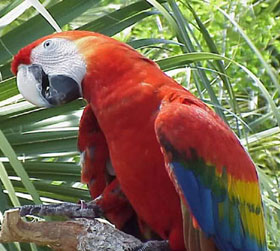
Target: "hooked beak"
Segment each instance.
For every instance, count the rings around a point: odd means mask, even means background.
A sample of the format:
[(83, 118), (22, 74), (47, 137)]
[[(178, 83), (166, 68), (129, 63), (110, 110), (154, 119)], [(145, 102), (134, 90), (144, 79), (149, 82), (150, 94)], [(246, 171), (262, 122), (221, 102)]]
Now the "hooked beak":
[(75, 80), (68, 76), (64, 75), (50, 75), (46, 74), (41, 65), (35, 64), (29, 65), (20, 65), (18, 70), (17, 77), (17, 81), (18, 89), (25, 99), (37, 106), (50, 107), (60, 105), (75, 100), (81, 96), (79, 84)]

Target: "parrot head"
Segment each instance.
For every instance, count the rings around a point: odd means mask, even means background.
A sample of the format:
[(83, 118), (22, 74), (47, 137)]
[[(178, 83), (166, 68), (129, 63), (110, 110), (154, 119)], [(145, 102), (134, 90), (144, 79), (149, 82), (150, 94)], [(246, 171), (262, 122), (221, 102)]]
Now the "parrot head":
[(17, 81), (18, 89), (25, 99), (37, 106), (50, 107), (66, 103), (74, 100), (82, 96), (82, 82), (86, 74), (88, 65), (87, 58), (88, 54), (93, 54), (93, 50), (95, 50), (98, 43), (104, 43), (104, 40), (114, 40), (97, 33), (82, 31), (68, 31), (50, 35), (42, 38), (21, 49), (14, 57), (11, 68), (12, 72), (17, 76)]

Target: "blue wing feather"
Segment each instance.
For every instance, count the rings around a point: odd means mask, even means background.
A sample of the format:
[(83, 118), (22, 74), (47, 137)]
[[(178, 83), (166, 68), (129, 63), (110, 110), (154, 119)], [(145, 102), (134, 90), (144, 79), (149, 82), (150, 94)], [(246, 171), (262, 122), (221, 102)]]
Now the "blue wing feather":
[[(179, 162), (174, 161), (170, 163), (173, 172), (182, 192), (187, 200), (190, 208), (203, 231), (210, 236), (213, 237), (219, 249), (223, 251), (238, 251), (242, 250), (255, 251), (262, 251), (267, 249), (263, 246), (259, 246), (256, 240), (245, 234), (243, 228), (238, 207), (238, 203), (236, 204), (229, 200), (228, 195), (224, 196), (215, 196), (212, 190), (205, 186), (199, 176), (195, 175), (195, 173)], [(221, 217), (221, 207), (223, 207), (223, 217)], [(220, 216), (218, 212), (218, 211), (220, 211)]]
[[(171, 166), (179, 184), (181, 185), (181, 188), (186, 198), (188, 198), (188, 202), (191, 207), (192, 211), (195, 211), (197, 215), (196, 218), (199, 218), (204, 224), (203, 228), (205, 229), (204, 231), (208, 234), (214, 234), (215, 231), (212, 212), (212, 208), (211, 193), (210, 189), (205, 189), (201, 187), (196, 178), (193, 172), (188, 170), (184, 170), (179, 162), (173, 162)], [(203, 208), (203, 210), (200, 209)]]

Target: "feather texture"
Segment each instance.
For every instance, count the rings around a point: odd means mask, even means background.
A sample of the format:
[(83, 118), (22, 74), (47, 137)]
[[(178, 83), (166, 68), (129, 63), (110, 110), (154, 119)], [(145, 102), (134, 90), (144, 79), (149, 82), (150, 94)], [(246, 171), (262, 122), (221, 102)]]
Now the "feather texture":
[(168, 96), (164, 101), (156, 121), (156, 132), (163, 151), (166, 156), (165, 160), (166, 166), (179, 193), (191, 210), (201, 229), (210, 237), (214, 239), (219, 249), (225, 251), (247, 250), (254, 251), (266, 250), (262, 207), (258, 181), (254, 165), (236, 137), (215, 113), (200, 101), (194, 100), (191, 95), (178, 95), (174, 99), (174, 93), (172, 100)]
[(78, 148), (81, 153), (81, 164), (82, 168), (81, 181), (84, 183), (88, 184), (88, 185), (92, 198), (95, 198), (101, 195), (106, 186), (113, 179), (106, 171), (106, 163), (110, 161), (108, 149), (107, 144), (105, 138), (89, 105), (87, 105), (84, 110), (81, 118), (79, 130), (78, 144)]

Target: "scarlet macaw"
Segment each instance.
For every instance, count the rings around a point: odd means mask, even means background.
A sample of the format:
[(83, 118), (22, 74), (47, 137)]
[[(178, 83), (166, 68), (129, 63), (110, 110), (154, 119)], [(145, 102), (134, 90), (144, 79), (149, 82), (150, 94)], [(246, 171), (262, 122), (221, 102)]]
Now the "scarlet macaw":
[[(12, 70), (17, 76), (18, 87), (23, 96), (32, 103), (39, 106), (51, 107), (69, 102), (79, 97), (86, 99), (88, 103), (87, 109), (93, 119), (85, 124), (98, 134), (79, 140), (79, 147), (83, 152), (86, 148), (85, 163), (91, 158), (99, 159), (91, 170), (85, 167), (82, 174), (82, 180), (88, 182), (93, 196), (103, 193), (108, 187), (107, 165), (111, 162), (116, 178), (113, 178), (135, 211), (138, 218), (146, 224), (162, 238), (168, 240), (172, 250), (208, 251), (212, 250), (235, 251), (240, 250), (257, 251), (266, 250), (265, 234), (262, 204), (257, 175), (254, 164), (232, 131), (211, 109), (176, 82), (161, 71), (156, 64), (125, 44), (100, 34), (86, 31), (68, 31), (43, 37), (20, 50), (13, 60)], [(96, 179), (96, 187), (91, 186), (91, 179)]]

